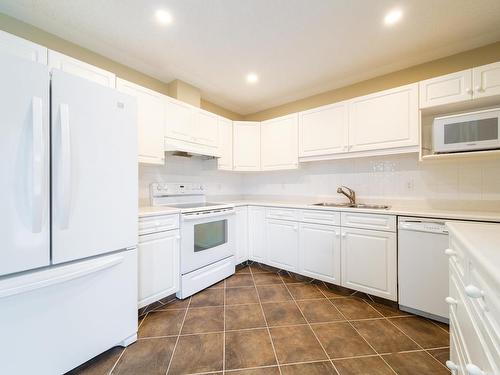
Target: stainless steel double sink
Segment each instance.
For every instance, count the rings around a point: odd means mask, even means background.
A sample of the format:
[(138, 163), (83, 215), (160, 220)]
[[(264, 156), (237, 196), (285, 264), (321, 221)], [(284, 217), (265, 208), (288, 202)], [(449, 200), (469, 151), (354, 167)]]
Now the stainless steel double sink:
[(381, 209), (381, 210), (390, 208), (391, 207), (387, 205), (365, 204), (359, 204), (343, 203), (322, 202), (313, 204), (311, 205), (315, 206), (329, 207), (350, 208), (371, 209)]

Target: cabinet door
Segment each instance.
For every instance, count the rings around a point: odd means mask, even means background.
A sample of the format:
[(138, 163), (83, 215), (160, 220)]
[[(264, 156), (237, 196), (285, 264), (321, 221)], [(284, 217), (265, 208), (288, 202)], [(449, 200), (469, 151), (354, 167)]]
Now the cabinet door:
[(342, 102), (331, 105), (324, 106), (299, 113), (299, 157), (315, 156), (348, 152), (348, 106), (347, 102)]
[(218, 170), (233, 170), (233, 125), (232, 121), (219, 117), (218, 123), (219, 133), (219, 154), (221, 155), (218, 161)]
[(213, 147), (217, 147), (218, 143), (218, 116), (212, 113), (203, 110), (199, 110), (195, 112), (194, 135), (194, 142), (208, 146)]
[(350, 103), (349, 120), (349, 151), (363, 151), (414, 146), (418, 146), (418, 126), (419, 122), (418, 101), (418, 83), (409, 85), (353, 99)]
[(261, 170), (270, 170), (293, 169), (298, 168), (298, 114), (290, 115), (262, 122), (261, 125)]
[(342, 275), (342, 285), (348, 288), (360, 291), (391, 300), (397, 301), (397, 254), (396, 235), (395, 233), (349, 228), (342, 228), (341, 243)]
[(31, 61), (40, 63), (46, 65), (47, 63), (47, 48), (44, 47), (24, 39), (13, 35), (3, 31), (0, 31), (0, 52), (5, 53), (12, 55)]
[(478, 67), (473, 69), (474, 98), (478, 98), (491, 96), (496, 95), (500, 95), (500, 62), (494, 63)]
[(194, 141), (194, 121), (195, 109), (189, 105), (180, 101), (170, 98), (168, 98), (166, 102), (166, 111), (165, 134), (166, 137), (192, 142)]
[(246, 261), (249, 259), (248, 252), (248, 207), (235, 207), (236, 215), (236, 264), (238, 264)]
[(462, 71), (426, 80), (419, 82), (420, 108), (424, 108), (447, 104), (470, 100), (472, 99), (472, 71), (469, 69)]
[(315, 224), (301, 223), (299, 227), (299, 273), (316, 279), (340, 285), (340, 274), (341, 266), (340, 262), (341, 258), (340, 253), (341, 249), (340, 236), (340, 227)]
[(178, 229), (177, 230), (140, 236), (138, 248), (138, 270), (139, 276), (138, 289), (139, 308), (159, 300), (160, 299), (175, 293), (179, 290), (180, 266), (180, 238)]
[(240, 121), (233, 121), (233, 166), (235, 171), (259, 171), (261, 166), (260, 151), (260, 122)]
[(261, 262), (265, 262), (267, 257), (266, 256), (266, 228), (265, 224), (266, 216), (266, 212), (264, 207), (248, 207), (248, 227), (249, 259), (254, 261)]
[(164, 96), (156, 92), (124, 80), (119, 78), (117, 80), (117, 89), (120, 91), (136, 98), (137, 102), (138, 147), (138, 156), (139, 162), (153, 164), (164, 164), (164, 132), (165, 110), (165, 103)]
[(111, 88), (115, 88), (116, 82), (115, 74), (89, 64), (73, 58), (52, 50), (48, 50), (48, 64), (50, 68), (55, 68), (71, 74), (75, 75)]
[(298, 272), (298, 222), (270, 219), (266, 219), (266, 251), (268, 264), (285, 270)]

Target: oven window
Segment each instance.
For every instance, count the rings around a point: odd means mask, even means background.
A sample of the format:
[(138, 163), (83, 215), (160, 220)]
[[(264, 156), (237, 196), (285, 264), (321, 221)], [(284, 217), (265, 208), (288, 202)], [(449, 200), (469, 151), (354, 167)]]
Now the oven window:
[(489, 118), (478, 120), (447, 124), (444, 127), (444, 143), (449, 144), (493, 140), (498, 139), (498, 117)]
[(219, 246), (227, 242), (227, 220), (222, 220), (205, 223), (194, 225), (194, 251), (197, 252), (203, 251), (215, 247)]

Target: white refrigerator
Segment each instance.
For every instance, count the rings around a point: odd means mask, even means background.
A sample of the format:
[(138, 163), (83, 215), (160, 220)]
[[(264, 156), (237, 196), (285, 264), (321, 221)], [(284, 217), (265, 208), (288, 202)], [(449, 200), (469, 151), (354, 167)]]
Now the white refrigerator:
[(2, 242), (0, 252), (0, 374), (62, 374), (116, 345), (126, 345), (136, 340), (137, 324), (137, 153), (136, 104), (134, 99), (117, 91), (58, 70), (49, 71), (47, 66), (0, 53), (0, 238)]

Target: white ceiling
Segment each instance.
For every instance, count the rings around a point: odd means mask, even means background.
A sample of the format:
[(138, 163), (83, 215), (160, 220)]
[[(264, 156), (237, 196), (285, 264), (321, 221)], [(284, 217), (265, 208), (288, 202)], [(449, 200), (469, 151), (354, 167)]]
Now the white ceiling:
[[(10, 15), (166, 82), (178, 78), (200, 88), (204, 98), (236, 112), (247, 114), (434, 59), (500, 40), (500, 0), (213, 0), (0, 0), (0, 12)], [(402, 22), (389, 28), (383, 25), (384, 14), (396, 6), (404, 11)], [(154, 11), (159, 8), (169, 9), (175, 21), (169, 26), (161, 26), (154, 20)], [(245, 82), (246, 73), (254, 71), (261, 77), (258, 84), (250, 85)]]

